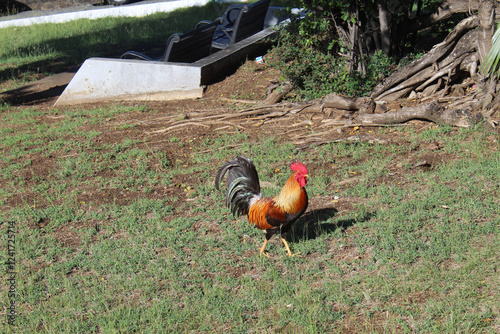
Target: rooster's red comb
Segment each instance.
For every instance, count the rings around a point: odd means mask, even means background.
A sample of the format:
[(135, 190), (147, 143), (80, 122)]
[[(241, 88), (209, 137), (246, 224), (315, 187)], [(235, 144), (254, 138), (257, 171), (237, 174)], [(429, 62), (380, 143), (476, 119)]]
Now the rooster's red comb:
[(308, 171), (305, 165), (304, 164), (297, 161), (290, 165), (290, 169), (293, 171), (299, 171), (300, 173), (305, 175), (308, 174)]

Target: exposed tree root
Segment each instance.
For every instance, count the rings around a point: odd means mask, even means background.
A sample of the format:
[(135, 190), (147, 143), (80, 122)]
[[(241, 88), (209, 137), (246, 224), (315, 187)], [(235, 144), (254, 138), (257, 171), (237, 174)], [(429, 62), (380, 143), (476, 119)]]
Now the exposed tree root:
[(477, 119), (471, 116), (470, 112), (466, 110), (454, 109), (455, 110), (446, 109), (435, 102), (427, 104), (422, 104), (415, 107), (405, 107), (397, 112), (381, 114), (362, 114), (357, 117), (358, 122), (362, 124), (380, 124), (378, 125), (403, 123), (410, 120), (419, 119), (428, 120), (438, 124), (449, 125), (460, 127), (469, 127), (477, 123)]
[(268, 91), (268, 95), (266, 99), (262, 101), (262, 104), (266, 105), (270, 105), (275, 104), (281, 101), (283, 97), (287, 94), (293, 89), (293, 85), (285, 84), (287, 85), (279, 86), (281, 85), (276, 85), (269, 87)]
[(373, 99), (366, 97), (356, 98), (352, 98), (341, 96), (333, 93), (327, 95), (321, 99), (316, 102), (316, 104), (319, 104), (322, 112), (324, 108), (333, 108), (340, 109), (353, 112), (357, 110), (360, 114), (369, 113), (373, 113), (375, 109), (375, 103)]
[(446, 77), (446, 81), (449, 82), (464, 59), (475, 51), (477, 37), (477, 33), (474, 29), (479, 23), (477, 16), (471, 16), (461, 21), (444, 40), (444, 41), (434, 46), (432, 50), (417, 60), (407, 65), (396, 72), (388, 78), (382, 83), (375, 87), (371, 95), (374, 100), (394, 100), (402, 97), (412, 91), (422, 91), (428, 86), (441, 78)]
[[(162, 128), (151, 132), (148, 134), (159, 134), (185, 130), (190, 127), (203, 127), (218, 131), (222, 129), (233, 128), (239, 130), (245, 130), (252, 126), (259, 126), (273, 122), (279, 126), (284, 120), (288, 129), (286, 133), (290, 135), (297, 132), (293, 140), (299, 145), (307, 147), (311, 145), (324, 143), (324, 138), (343, 129), (350, 128), (373, 126), (388, 126), (400, 124), (413, 120), (425, 120), (440, 124), (461, 127), (468, 127), (472, 126), (482, 119), (480, 114), (474, 117), (467, 108), (459, 108), (468, 105), (461, 101), (457, 108), (447, 108), (437, 102), (423, 104), (413, 107), (405, 107), (396, 112), (374, 113), (374, 102), (365, 98), (357, 99), (345, 98), (332, 94), (313, 103), (301, 104), (282, 103), (269, 106), (255, 107), (226, 113), (203, 111), (196, 113), (191, 113), (183, 119), (173, 116), (162, 118)], [(308, 115), (314, 115), (323, 110), (321, 114), (323, 118), (320, 125), (316, 125), (316, 129), (324, 129), (323, 131), (307, 134), (300, 133), (307, 126), (314, 124), (308, 119), (303, 119), (290, 126), (289, 119), (305, 110), (307, 110)], [(345, 110), (344, 117), (329, 118), (330, 113), (326, 109), (331, 110), (333, 105), (335, 110)], [(470, 97), (469, 103), (478, 103)], [(454, 101), (450, 97), (442, 102)]]

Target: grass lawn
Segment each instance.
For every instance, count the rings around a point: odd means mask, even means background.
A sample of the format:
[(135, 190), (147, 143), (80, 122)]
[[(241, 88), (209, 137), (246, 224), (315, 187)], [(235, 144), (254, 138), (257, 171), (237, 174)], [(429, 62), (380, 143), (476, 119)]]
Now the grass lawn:
[[(278, 73), (249, 61), (229, 78), (208, 88), (204, 99), (143, 104), (129, 103), (76, 106), (54, 109), (51, 102), (0, 105), (0, 254), (3, 262), (0, 289), (2, 332), (11, 333), (251, 332), (264, 333), (499, 333), (500, 293), (499, 289), (500, 241), (499, 195), (500, 157), (497, 134), (482, 124), (468, 130), (415, 121), (404, 126), (338, 129), (327, 144), (300, 150), (294, 145), (297, 134), (320, 134), (327, 115), (305, 111), (277, 119), (262, 117), (242, 117), (223, 122), (210, 122), (218, 115), (246, 110), (259, 100)], [(300, 257), (287, 258), (278, 237), (268, 243), (269, 259), (257, 256), (265, 236), (242, 218), (233, 217), (224, 204), (224, 194), (214, 190), (214, 176), (220, 164), (240, 153), (255, 161), (266, 197), (277, 194), (291, 173), (287, 165), (296, 158), (305, 163), (311, 176), (306, 187), (310, 198), (308, 211), (295, 225), (288, 239), (293, 252), (302, 252)], [(10, 57), (2, 53), (4, 88), (19, 85), (18, 67), (34, 68), (35, 57), (23, 64), (13, 50)]]

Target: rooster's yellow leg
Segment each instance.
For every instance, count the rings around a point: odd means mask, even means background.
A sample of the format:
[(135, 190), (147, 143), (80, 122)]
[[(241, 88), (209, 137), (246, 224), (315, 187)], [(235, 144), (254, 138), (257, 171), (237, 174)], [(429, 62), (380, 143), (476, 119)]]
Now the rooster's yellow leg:
[(263, 255), (267, 256), (268, 258), (269, 256), (269, 255), (265, 253), (265, 248), (267, 244), (267, 240), (268, 241), (266, 237), (263, 244), (263, 245), (260, 250), (260, 258)]
[(300, 254), (300, 252), (293, 254), (292, 253), (287, 242), (284, 238), (281, 238), (282, 241), (285, 247), (288, 254), (288, 256), (292, 257)]

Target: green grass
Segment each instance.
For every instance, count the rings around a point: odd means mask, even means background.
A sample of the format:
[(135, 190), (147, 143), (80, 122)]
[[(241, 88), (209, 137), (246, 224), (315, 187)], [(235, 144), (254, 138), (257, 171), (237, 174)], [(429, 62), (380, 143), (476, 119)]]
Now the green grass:
[[(344, 326), (355, 332), (496, 332), (498, 325), (499, 298), (497, 286), (500, 244), (499, 239), (498, 195), (500, 153), (482, 129), (464, 130), (433, 128), (421, 133), (401, 132), (416, 150), (408, 150), (396, 144), (330, 144), (299, 154), (291, 144), (279, 145), (280, 137), (252, 140), (244, 134), (214, 136), (192, 144), (191, 156), (172, 155), (154, 151), (146, 141), (133, 138), (135, 128), (110, 125), (108, 119), (133, 112), (130, 108), (114, 106), (69, 112), (56, 111), (57, 121), (47, 124), (40, 120), (46, 113), (27, 108), (1, 113), (3, 190), (1, 221), (16, 221), (17, 296), (17, 326), (6, 329), (18, 332), (212, 332), (216, 331), (341, 332)], [(351, 204), (351, 209), (338, 212), (321, 210), (298, 221), (290, 239), (293, 250), (302, 252), (302, 257), (287, 259), (277, 239), (268, 246), (273, 258), (259, 258), (256, 251), (264, 237), (243, 219), (234, 219), (223, 205), (223, 195), (213, 190), (213, 175), (220, 162), (235, 154), (227, 145), (238, 145), (237, 151), (253, 158), (266, 186), (264, 194), (275, 194), (288, 177), (286, 162), (298, 158), (314, 170), (307, 188), (311, 199), (331, 199), (334, 194)], [(427, 153), (424, 143), (440, 138), (444, 151), (454, 153), (447, 162), (422, 172), (406, 168), (391, 181), (387, 171), (396, 162), (404, 162), (411, 153), (417, 159)], [(121, 139), (112, 142), (96, 140), (105, 132), (112, 131)], [(6, 224), (0, 226), (2, 249), (6, 250)], [(356, 175), (359, 181), (339, 187), (338, 182)], [(35, 162), (42, 158), (53, 162), (41, 171)], [(173, 151), (185, 139), (164, 141)], [(175, 196), (161, 195), (164, 188), (171, 189)], [(6, 288), (2, 285), (2, 300), (6, 300)], [(15, 197), (21, 199), (11, 206)]]

